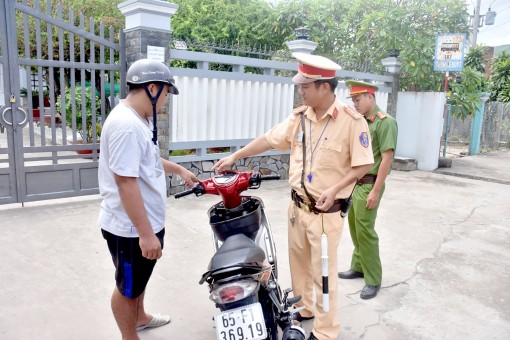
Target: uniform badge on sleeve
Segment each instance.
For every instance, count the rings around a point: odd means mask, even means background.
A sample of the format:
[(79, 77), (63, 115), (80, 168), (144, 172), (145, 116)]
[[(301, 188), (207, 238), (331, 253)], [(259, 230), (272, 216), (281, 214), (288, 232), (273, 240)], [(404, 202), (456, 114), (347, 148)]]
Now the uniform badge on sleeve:
[(369, 141), (367, 132), (362, 132), (359, 137), (360, 142), (363, 147), (368, 148), (369, 144)]

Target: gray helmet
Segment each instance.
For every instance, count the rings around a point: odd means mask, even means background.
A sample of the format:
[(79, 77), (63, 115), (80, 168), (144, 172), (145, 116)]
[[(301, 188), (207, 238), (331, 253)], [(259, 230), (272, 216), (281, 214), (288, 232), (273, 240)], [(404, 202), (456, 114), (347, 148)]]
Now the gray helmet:
[(134, 62), (129, 68), (126, 75), (128, 85), (137, 85), (153, 83), (164, 83), (169, 85), (169, 92), (175, 95), (179, 94), (177, 87), (169, 69), (166, 65), (160, 62), (148, 59), (141, 59)]

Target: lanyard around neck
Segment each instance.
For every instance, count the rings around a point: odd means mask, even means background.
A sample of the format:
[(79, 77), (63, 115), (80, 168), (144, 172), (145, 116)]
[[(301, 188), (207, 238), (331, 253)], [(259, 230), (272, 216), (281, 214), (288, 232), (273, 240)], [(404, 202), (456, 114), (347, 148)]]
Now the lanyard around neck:
[(314, 148), (314, 145), (313, 147), (312, 134), (312, 123), (311, 119), (309, 124), (310, 136), (310, 163), (310, 171), (308, 177), (309, 182), (311, 182), (312, 176), (311, 172), (312, 172), (313, 159), (313, 155), (318, 146), (327, 127), (330, 121), (331, 117), (332, 116), (329, 116), (327, 122), (320, 135)]

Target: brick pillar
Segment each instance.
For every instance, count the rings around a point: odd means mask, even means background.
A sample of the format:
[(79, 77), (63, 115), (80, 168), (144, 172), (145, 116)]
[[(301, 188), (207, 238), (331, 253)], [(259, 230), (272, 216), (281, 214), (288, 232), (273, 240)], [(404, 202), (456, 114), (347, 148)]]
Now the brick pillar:
[[(302, 37), (297, 37), (299, 29), (296, 29), (296, 35), (297, 39), (295, 40), (286, 42), (287, 46), (291, 52), (300, 52), (309, 54), (313, 53), (319, 44)], [(303, 105), (302, 100), (298, 92), (298, 86), (294, 86), (294, 107), (298, 107)], [(296, 68), (297, 71), (297, 65)]]
[[(155, 0), (128, 0), (118, 5), (119, 9), (126, 18), (124, 31), (125, 35), (127, 52), (126, 57), (128, 67), (137, 60), (147, 58), (160, 61), (169, 66), (170, 56), (170, 45), (172, 36), (171, 23), (171, 19), (178, 9), (178, 5), (167, 1)], [(160, 153), (163, 158), (168, 159), (169, 153), (170, 113), (170, 107), (172, 99), (170, 99), (165, 107), (160, 110), (157, 117), (158, 141), (160, 149)], [(167, 185), (171, 182), (167, 177)]]
[(398, 95), (400, 79), (400, 71), (401, 63), (398, 57), (389, 57), (381, 60), (382, 64), (385, 66), (387, 75), (393, 76), (393, 83), (385, 85), (391, 86), (392, 90), (388, 97), (388, 101), (387, 110), (388, 113), (395, 118), (396, 114)]
[(388, 97), (387, 110), (388, 113), (395, 118), (396, 116), (397, 103), (400, 79), (400, 74), (392, 74), (388, 72), (387, 73), (388, 75), (393, 76), (393, 81), (391, 84), (392, 91), (389, 95)]

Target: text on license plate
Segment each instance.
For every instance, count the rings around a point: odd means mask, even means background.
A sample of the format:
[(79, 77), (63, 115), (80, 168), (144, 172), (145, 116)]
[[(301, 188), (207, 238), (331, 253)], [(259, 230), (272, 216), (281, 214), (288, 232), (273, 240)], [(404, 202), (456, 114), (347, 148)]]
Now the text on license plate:
[(262, 310), (260, 303), (253, 304), (226, 311), (214, 317), (217, 336), (218, 340), (258, 340), (267, 338), (267, 333)]

